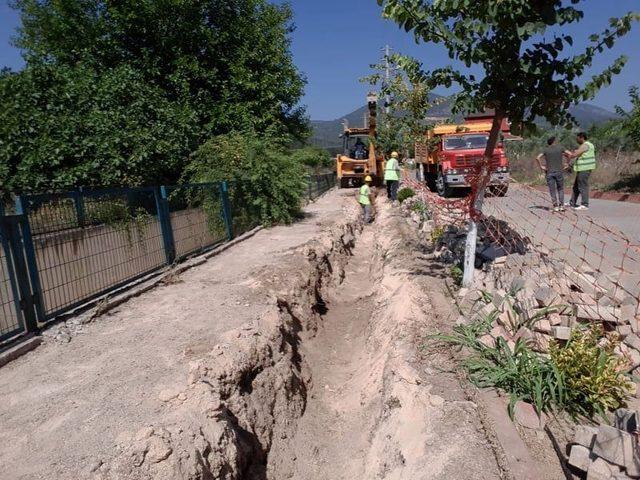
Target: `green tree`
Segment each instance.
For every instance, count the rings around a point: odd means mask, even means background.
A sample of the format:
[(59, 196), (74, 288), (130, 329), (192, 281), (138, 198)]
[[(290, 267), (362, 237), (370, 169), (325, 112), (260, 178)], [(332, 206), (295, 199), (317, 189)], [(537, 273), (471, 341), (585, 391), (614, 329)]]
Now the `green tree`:
[[(383, 152), (387, 154), (394, 150), (412, 152), (416, 142), (425, 141), (425, 132), (430, 126), (426, 120), (428, 112), (435, 104), (427, 78), (420, 71), (417, 75), (416, 61), (407, 57), (392, 54), (388, 58), (384, 58), (382, 63), (370, 65), (374, 73), (360, 80), (380, 88), (380, 98), (389, 98), (389, 105), (381, 112), (378, 127), (377, 143)], [(387, 81), (386, 70), (393, 72)]]
[(175, 181), (181, 173), (187, 158), (196, 145), (192, 132), (198, 128), (196, 115), (187, 105), (168, 100), (161, 89), (144, 81), (139, 72), (125, 65), (100, 74), (85, 66), (68, 67), (43, 64), (18, 73), (5, 73), (0, 79), (0, 190), (18, 192), (68, 189), (78, 186), (139, 185), (153, 181), (162, 182)]
[(553, 124), (572, 122), (567, 107), (578, 102), (592, 99), (601, 87), (610, 83), (614, 75), (620, 72), (627, 60), (624, 56), (616, 58), (612, 64), (583, 85), (578, 81), (593, 64), (593, 57), (616, 44), (616, 40), (629, 32), (633, 22), (639, 19), (640, 15), (632, 12), (622, 17), (609, 20), (609, 26), (601, 32), (589, 36), (587, 46), (576, 54), (565, 54), (565, 47), (573, 48), (574, 39), (556, 28), (579, 22), (584, 19), (584, 13), (578, 6), (583, 0), (487, 0), (481, 1), (459, 0), (377, 0), (382, 7), (384, 15), (412, 34), (417, 42), (435, 43), (444, 46), (451, 58), (460, 62), (466, 67), (479, 66), (483, 72), (482, 78), (447, 65), (425, 73), (420, 65), (408, 61), (401, 65), (413, 76), (422, 76), (432, 86), (457, 86), (462, 90), (454, 97), (453, 113), (494, 109), (495, 115), (483, 161), (480, 165), (480, 177), (472, 201), (471, 221), (466, 262), (466, 284), (470, 283), (475, 252), (475, 220), (480, 215), (485, 188), (490, 178), (489, 163), (499, 138), (502, 120), (508, 116), (515, 125), (531, 126), (536, 117), (543, 117)]
[(631, 140), (632, 145), (636, 150), (640, 150), (640, 89), (636, 86), (634, 86), (629, 89), (629, 93), (631, 102), (631, 108), (628, 112), (618, 106), (616, 108), (617, 113), (622, 117), (621, 124), (623, 134)]
[[(103, 169), (129, 171), (109, 176), (112, 182), (155, 183), (178, 178), (189, 153), (212, 136), (248, 129), (280, 139), (303, 138), (308, 134), (308, 123), (303, 109), (298, 106), (306, 82), (293, 63), (290, 52), (290, 35), (293, 29), (291, 8), (287, 5), (274, 5), (265, 0), (73, 0), (62, 1), (16, 0), (13, 5), (21, 12), (22, 24), (16, 43), (22, 50), (28, 66), (20, 73), (3, 75), (0, 80), (0, 111), (7, 110), (2, 117), (15, 130), (32, 135), (2, 134), (3, 150), (0, 171), (24, 171), (17, 188), (57, 188), (87, 181), (105, 181), (94, 170), (97, 159)], [(130, 123), (152, 130), (161, 149), (151, 154), (138, 155), (132, 152), (130, 133), (122, 129)], [(46, 164), (54, 153), (60, 157), (56, 164), (72, 173), (48, 184), (37, 170), (29, 172), (34, 163)], [(82, 123), (82, 117), (88, 110), (112, 120), (110, 127), (96, 128)], [(149, 107), (150, 113), (146, 126), (138, 108)], [(29, 100), (20, 109), (12, 99), (16, 97)], [(116, 123), (112, 110), (117, 105), (119, 118)], [(35, 118), (49, 128), (33, 125)], [(140, 149), (146, 136), (140, 135)], [(10, 182), (4, 176), (3, 187)]]
[(297, 162), (311, 169), (318, 170), (329, 168), (334, 166), (335, 161), (331, 156), (327, 150), (313, 146), (305, 146), (300, 148), (293, 150), (291, 154), (292, 158)]
[(234, 185), (230, 192), (232, 205), (241, 210), (234, 213), (234, 217), (258, 218), (262, 223), (290, 223), (300, 214), (302, 196), (306, 188), (306, 173), (305, 166), (294, 158), (288, 151), (269, 138), (252, 132), (236, 133), (214, 137), (200, 147), (193, 155), (184, 175), (184, 180), (190, 182), (215, 182), (223, 180), (232, 180)]

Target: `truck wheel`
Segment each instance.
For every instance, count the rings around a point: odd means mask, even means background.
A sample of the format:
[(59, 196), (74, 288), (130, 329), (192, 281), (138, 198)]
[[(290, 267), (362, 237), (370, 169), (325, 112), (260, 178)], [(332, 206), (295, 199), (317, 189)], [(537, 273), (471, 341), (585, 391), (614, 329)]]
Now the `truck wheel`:
[(431, 173), (426, 173), (425, 178), (426, 184), (430, 191), (435, 193), (436, 192), (437, 192), (437, 176)]
[(446, 184), (444, 177), (441, 172), (439, 172), (436, 181), (436, 189), (439, 195), (445, 198), (450, 198), (453, 194), (453, 189)]
[(497, 197), (504, 197), (506, 194), (508, 190), (508, 185), (496, 185), (490, 187), (490, 190), (493, 195)]

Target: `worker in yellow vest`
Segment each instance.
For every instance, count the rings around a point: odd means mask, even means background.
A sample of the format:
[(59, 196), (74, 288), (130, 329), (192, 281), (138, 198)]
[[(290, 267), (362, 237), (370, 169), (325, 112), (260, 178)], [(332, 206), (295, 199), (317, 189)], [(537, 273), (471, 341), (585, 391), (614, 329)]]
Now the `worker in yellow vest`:
[(397, 195), (400, 176), (400, 168), (398, 158), (398, 153), (394, 151), (391, 155), (391, 158), (385, 163), (384, 174), (384, 179), (386, 183), (387, 191), (387, 195), (390, 200), (393, 201), (397, 200)]
[(372, 211), (373, 195), (371, 190), (372, 176), (367, 175), (364, 180), (365, 183), (361, 186), (357, 194), (358, 201), (362, 208), (363, 213), (363, 217), (364, 223), (370, 223), (372, 219)]
[[(586, 133), (582, 132), (577, 134), (577, 141), (580, 146), (577, 150), (564, 152), (570, 161), (570, 165), (576, 174), (576, 176), (573, 187), (573, 194), (569, 205), (576, 210), (588, 210), (589, 206), (589, 179), (593, 170), (596, 168), (596, 161), (595, 146), (589, 141)], [(578, 197), (581, 196), (582, 204), (578, 206)]]

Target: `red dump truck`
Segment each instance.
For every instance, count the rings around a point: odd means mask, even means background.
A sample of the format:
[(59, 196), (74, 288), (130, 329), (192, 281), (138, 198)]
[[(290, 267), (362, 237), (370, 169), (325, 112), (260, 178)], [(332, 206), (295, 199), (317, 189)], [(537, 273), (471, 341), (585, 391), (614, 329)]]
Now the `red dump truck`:
[[(474, 167), (483, 159), (493, 120), (493, 114), (479, 114), (466, 117), (463, 125), (441, 124), (426, 132), (426, 141), (416, 144), (416, 162), (421, 169), (428, 187), (433, 191), (444, 197), (449, 197), (461, 189), (469, 188), (468, 175), (474, 171)], [(502, 137), (495, 149), (491, 163), (492, 174), (489, 189), (492, 194), (499, 196), (506, 195), (510, 178), (509, 171), (509, 162), (504, 150)], [(503, 136), (509, 134), (510, 128), (507, 120), (504, 120), (501, 128)]]

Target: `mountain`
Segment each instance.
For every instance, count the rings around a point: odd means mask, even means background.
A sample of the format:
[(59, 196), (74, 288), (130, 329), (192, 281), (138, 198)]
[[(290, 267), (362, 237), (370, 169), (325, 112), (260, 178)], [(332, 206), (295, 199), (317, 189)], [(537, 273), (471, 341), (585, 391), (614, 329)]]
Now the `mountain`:
[[(342, 149), (342, 142), (339, 137), (343, 131), (343, 122), (345, 118), (351, 127), (363, 126), (368, 109), (364, 106), (335, 120), (327, 120), (311, 121), (313, 132), (310, 142), (314, 145), (327, 149), (334, 153)], [(619, 117), (615, 113), (600, 107), (587, 103), (583, 103), (569, 109), (579, 125), (585, 129), (594, 124), (601, 124)], [(451, 100), (445, 97), (434, 95), (434, 99), (439, 102), (428, 113), (429, 119), (444, 119), (451, 116)], [(542, 120), (539, 125), (545, 125)]]

